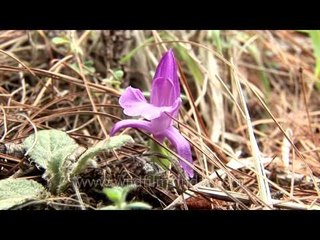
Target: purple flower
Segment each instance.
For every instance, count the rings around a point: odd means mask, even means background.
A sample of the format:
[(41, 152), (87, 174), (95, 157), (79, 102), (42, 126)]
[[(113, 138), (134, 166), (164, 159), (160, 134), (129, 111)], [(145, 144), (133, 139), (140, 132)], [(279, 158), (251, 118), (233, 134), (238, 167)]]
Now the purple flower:
[[(171, 117), (177, 117), (181, 103), (179, 79), (177, 73), (177, 66), (173, 52), (171, 49), (166, 53), (164, 54), (157, 68), (152, 84), (150, 103), (148, 103), (140, 90), (132, 87), (131, 86), (125, 89), (124, 93), (120, 96), (119, 103), (124, 110), (124, 114), (131, 116), (141, 116), (150, 121), (140, 120), (123, 120), (116, 123), (111, 130), (110, 135), (112, 136), (121, 129), (128, 127), (137, 128), (151, 133), (161, 143), (167, 138), (181, 157), (192, 163), (192, 156), (189, 142), (185, 139), (173, 125), (173, 121)], [(193, 177), (194, 173), (192, 168), (182, 161), (179, 163), (189, 177)]]

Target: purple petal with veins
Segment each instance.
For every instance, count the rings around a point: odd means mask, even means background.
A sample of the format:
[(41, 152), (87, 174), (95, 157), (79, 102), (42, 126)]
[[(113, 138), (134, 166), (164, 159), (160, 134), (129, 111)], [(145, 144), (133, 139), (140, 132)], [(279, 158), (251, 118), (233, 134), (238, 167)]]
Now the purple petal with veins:
[[(172, 126), (173, 122), (172, 117), (176, 117), (178, 115), (179, 109), (181, 103), (181, 99), (179, 97), (170, 108), (168, 111), (164, 111), (158, 118), (154, 119), (151, 120), (151, 126), (155, 134), (163, 132), (163, 131), (171, 126)], [(168, 115), (172, 116), (170, 117)]]
[(153, 134), (150, 122), (145, 121), (141, 120), (123, 120), (118, 122), (112, 127), (112, 128), (110, 131), (110, 136), (112, 136), (117, 132), (124, 128), (132, 128), (141, 129)]
[(164, 115), (168, 120), (172, 121), (164, 112), (166, 112), (171, 115), (172, 114), (176, 114), (179, 110), (180, 103), (180, 99), (178, 99), (172, 104), (165, 106), (156, 106), (151, 104), (147, 102), (140, 90), (132, 87), (128, 87), (121, 96), (119, 101), (120, 106), (124, 109), (124, 114), (131, 116), (141, 116), (147, 119), (147, 120), (151, 120), (156, 119)]
[[(164, 54), (159, 62), (154, 76), (154, 80), (160, 77), (166, 78), (167, 80), (171, 81), (174, 87), (174, 94), (175, 92), (174, 98), (176, 98), (180, 97), (180, 87), (179, 80), (177, 72), (177, 64), (175, 59), (174, 54), (172, 49), (168, 49), (170, 50)], [(156, 83), (153, 80), (152, 86), (152, 90), (154, 87), (153, 85)]]
[(157, 78), (153, 80), (150, 103), (156, 106), (169, 106), (173, 104), (178, 97), (176, 97), (176, 95), (174, 85), (172, 81), (162, 77)]
[[(175, 127), (172, 126), (168, 128), (163, 132), (162, 132), (160, 137), (166, 137), (174, 147), (177, 153), (191, 164), (192, 164), (192, 155), (190, 146), (189, 142), (185, 139)], [(180, 160), (180, 161), (181, 168), (182, 167), (191, 179), (194, 175), (194, 172), (192, 168), (187, 164), (184, 161)]]

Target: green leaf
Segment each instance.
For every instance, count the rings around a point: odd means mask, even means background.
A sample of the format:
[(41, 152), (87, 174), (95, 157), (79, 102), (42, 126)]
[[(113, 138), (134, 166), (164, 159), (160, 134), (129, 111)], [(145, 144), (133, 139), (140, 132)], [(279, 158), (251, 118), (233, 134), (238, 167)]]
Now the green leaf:
[(123, 206), (126, 206), (126, 198), (129, 192), (135, 189), (136, 189), (137, 186), (133, 184), (123, 187), (115, 186), (116, 187), (108, 188), (104, 188), (103, 191), (108, 198), (117, 205), (118, 205), (119, 208), (123, 208)]
[(86, 60), (84, 63), (84, 70), (85, 74), (94, 73), (96, 72), (96, 70), (94, 66), (94, 64), (92, 60)]
[[(259, 67), (264, 68), (263, 60), (261, 54), (261, 53), (256, 45), (257, 44), (252, 43), (252, 44), (248, 46), (248, 47), (249, 52), (255, 60)], [(271, 91), (271, 87), (270, 82), (267, 75), (265, 71), (261, 70), (262, 71), (259, 71), (260, 78), (262, 82), (265, 92), (267, 96), (269, 95)]]
[(117, 187), (108, 188), (104, 188), (103, 191), (108, 198), (109, 199), (113, 202), (119, 204), (122, 202), (123, 188), (117, 186)]
[[(44, 177), (48, 180), (48, 185), (51, 192), (55, 194), (60, 191), (60, 186), (65, 186), (68, 181), (67, 177), (68, 175), (68, 169), (66, 163), (69, 157), (79, 146), (73, 139), (68, 136), (65, 132), (57, 130), (42, 130), (37, 133), (37, 138), (36, 142), (34, 146), (29, 153), (29, 156), (38, 164), (46, 170)], [(23, 143), (25, 149), (29, 150), (32, 146), (34, 144), (35, 134), (28, 136)]]
[[(201, 85), (203, 84), (203, 75), (200, 69), (199, 65), (189, 54), (187, 49), (180, 44), (176, 44), (174, 48), (175, 49), (175, 53), (177, 53), (182, 60), (186, 65), (192, 75), (193, 79), (195, 79), (195, 81)], [(165, 39), (168, 41), (176, 41), (178, 40), (174, 35), (169, 32), (165, 32), (163, 35), (163, 40)]]
[[(85, 75), (89, 75), (90, 74), (95, 73), (95, 71), (96, 71), (94, 67), (90, 66), (89, 67), (84, 64), (82, 70), (83, 70), (83, 74)], [(78, 63), (73, 63), (69, 65), (74, 71), (79, 72), (80, 72), (80, 69)]]
[(24, 203), (31, 200), (37, 200), (45, 198), (48, 194), (44, 187), (40, 184), (33, 180), (19, 179), (12, 179), (8, 179), (0, 180), (0, 210), (5, 210)]
[(132, 143), (134, 142), (131, 136), (127, 135), (119, 135), (121, 136), (116, 136), (109, 138), (111, 139), (99, 141), (98, 143), (93, 146), (89, 148), (81, 155), (79, 159), (74, 165), (73, 169), (71, 173), (71, 177), (72, 177), (78, 174), (85, 169), (86, 166), (89, 160), (94, 157), (101, 152), (108, 151), (119, 148), (128, 143)]
[(155, 152), (155, 153), (159, 153), (165, 157), (154, 156), (151, 157), (151, 160), (159, 165), (162, 169), (166, 170), (171, 169), (171, 161), (167, 158), (166, 157), (170, 157), (171, 155), (172, 154), (163, 147), (157, 143), (152, 140), (150, 140), (151, 150)]
[(115, 72), (114, 70), (114, 75), (116, 80), (119, 81), (121, 80), (124, 75), (124, 72), (121, 70), (116, 70)]
[(316, 59), (316, 66), (315, 71), (316, 77), (319, 77), (320, 73), (320, 30), (310, 30), (309, 33), (310, 36), (312, 41), (314, 53), (314, 55)]
[(222, 54), (222, 47), (221, 34), (221, 30), (212, 30), (210, 31), (212, 39), (216, 46), (219, 53)]
[(198, 64), (196, 63), (194, 59), (191, 58), (191, 57), (185, 48), (179, 45), (175, 48), (175, 49), (185, 64), (186, 64), (190, 71), (194, 79), (201, 85), (203, 84), (203, 76)]
[[(320, 76), (320, 30), (301, 30), (298, 32), (308, 33), (311, 39), (313, 47), (314, 55), (314, 56), (316, 60), (316, 65), (314, 71), (315, 71), (315, 75), (318, 79)], [(317, 90), (320, 91), (320, 83), (318, 80), (315, 84)]]
[(120, 59), (120, 64), (123, 64), (130, 60), (137, 52), (140, 49), (153, 41), (154, 41), (154, 37), (149, 37), (151, 38), (146, 39), (143, 43), (132, 50), (127, 54)]
[(311, 30), (310, 29), (309, 34), (311, 37), (313, 44), (315, 55), (318, 57), (320, 57), (320, 30)]
[(151, 207), (149, 204), (142, 202), (134, 202), (127, 204), (126, 208), (132, 210), (145, 210), (152, 209), (152, 205)]
[[(38, 164), (45, 169), (49, 168), (48, 167), (48, 163), (51, 162), (50, 167), (53, 169), (58, 170), (58, 168), (64, 160), (75, 151), (78, 146), (78, 144), (71, 138), (65, 132), (57, 130), (42, 130), (37, 133), (37, 141), (36, 143), (29, 153), (29, 156)], [(32, 134), (24, 140), (23, 144), (26, 151), (30, 149), (34, 143), (35, 136), (36, 135)]]
[(69, 39), (62, 37), (55, 37), (52, 39), (52, 43), (54, 43), (56, 45), (66, 44), (70, 44), (70, 43)]
[(133, 190), (136, 189), (137, 186), (133, 184), (124, 187), (120, 187), (118, 186), (110, 188), (104, 188), (103, 191), (105, 194), (115, 205), (107, 206), (99, 209), (102, 210), (132, 210), (137, 209), (135, 210), (142, 209), (149, 209), (153, 208), (151, 206), (147, 204), (142, 202), (138, 202), (126, 203), (126, 198), (128, 193)]
[(98, 210), (122, 210), (117, 207), (118, 206), (111, 205), (109, 206), (103, 207)]

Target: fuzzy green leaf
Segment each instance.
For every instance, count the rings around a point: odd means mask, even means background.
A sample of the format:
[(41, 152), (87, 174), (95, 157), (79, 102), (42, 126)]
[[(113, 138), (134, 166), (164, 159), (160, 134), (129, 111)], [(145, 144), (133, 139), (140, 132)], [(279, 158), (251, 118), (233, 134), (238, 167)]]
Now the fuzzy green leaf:
[(103, 191), (108, 198), (110, 200), (115, 203), (120, 203), (122, 199), (123, 192), (123, 188), (119, 187), (113, 187), (111, 188), (104, 188)]
[(114, 70), (114, 75), (115, 79), (119, 81), (123, 78), (124, 74), (125, 73), (121, 70), (116, 70), (115, 72)]
[(314, 53), (314, 55), (316, 59), (316, 62), (315, 73), (318, 78), (320, 74), (320, 30), (310, 30), (309, 33), (310, 36), (312, 41)]
[(149, 204), (142, 202), (133, 202), (131, 203), (130, 203), (126, 205), (126, 209), (135, 210), (145, 210), (152, 209), (152, 205), (151, 207)]
[(56, 45), (66, 44), (70, 44), (70, 43), (69, 39), (61, 37), (55, 37), (52, 39), (52, 43), (54, 43)]
[[(46, 170), (44, 177), (48, 180), (48, 185), (51, 192), (55, 194), (59, 192), (61, 186), (65, 186), (68, 182), (67, 175), (68, 168), (66, 168), (66, 163), (70, 155), (74, 153), (79, 146), (73, 139), (68, 136), (65, 132), (57, 130), (42, 130), (37, 133), (37, 139), (36, 143), (29, 153), (29, 156), (38, 164)], [(34, 139), (35, 135), (34, 134), (25, 139), (23, 143), (26, 150), (30, 149), (34, 143)]]
[[(52, 162), (50, 168), (55, 171), (59, 169), (59, 167), (64, 160), (75, 151), (78, 146), (78, 144), (71, 138), (65, 132), (57, 130), (42, 130), (37, 133), (37, 142), (29, 153), (29, 156), (38, 164), (45, 169), (49, 168), (47, 163)], [(34, 142), (35, 135), (33, 134), (25, 139), (23, 143), (25, 150), (29, 150), (32, 146)]]
[(8, 179), (0, 180), (0, 210), (5, 210), (24, 203), (28, 201), (33, 200), (42, 199), (48, 194), (45, 189), (42, 185), (33, 180), (19, 179), (12, 179)]
[(123, 64), (130, 60), (137, 52), (139, 50), (144, 47), (148, 44), (152, 42), (153, 40), (154, 42), (154, 37), (151, 37), (147, 39), (141, 44), (132, 50), (127, 54), (120, 59), (120, 64)]
[(109, 206), (103, 207), (98, 210), (122, 210), (117, 207), (118, 206), (111, 205)]
[(110, 151), (110, 150), (119, 148), (128, 143), (132, 143), (134, 142), (131, 136), (127, 135), (119, 135), (121, 136), (116, 136), (109, 138), (111, 139), (99, 141), (98, 143), (93, 146), (89, 148), (81, 155), (79, 159), (74, 165), (73, 169), (71, 173), (71, 177), (72, 177), (78, 174), (83, 170), (84, 170), (89, 160), (96, 156), (98, 154), (105, 151)]
[(137, 188), (137, 186), (133, 184), (122, 187), (117, 186), (110, 188), (104, 188), (103, 191), (110, 200), (115, 203), (119, 205), (125, 204), (126, 198), (129, 192)]

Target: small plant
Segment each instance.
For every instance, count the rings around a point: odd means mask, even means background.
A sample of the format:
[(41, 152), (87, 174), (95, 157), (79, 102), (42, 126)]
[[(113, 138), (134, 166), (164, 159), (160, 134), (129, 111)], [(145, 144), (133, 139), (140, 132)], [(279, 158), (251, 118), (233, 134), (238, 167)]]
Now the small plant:
[(120, 147), (129, 142), (133, 142), (133, 139), (127, 135), (112, 137), (109, 139), (100, 141), (93, 146), (86, 149), (80, 146), (67, 134), (58, 130), (40, 130), (37, 134), (33, 134), (26, 138), (23, 145), (28, 154), (35, 163), (45, 169), (45, 173), (43, 177), (48, 181), (48, 186), (51, 193), (58, 194), (64, 191), (68, 186), (86, 167), (90, 163), (95, 164), (94, 157), (104, 151), (109, 151)]
[(137, 209), (144, 210), (150, 209), (153, 208), (149, 205), (145, 203), (141, 202), (135, 202), (127, 203), (126, 200), (128, 193), (133, 190), (138, 186), (135, 185), (130, 185), (123, 187), (115, 186), (117, 187), (108, 188), (104, 188), (103, 191), (107, 198), (113, 202), (114, 204), (112, 205), (100, 208), (100, 210), (139, 210)]
[[(86, 167), (90, 162), (94, 162), (94, 158), (98, 153), (118, 148), (129, 142), (133, 142), (133, 139), (127, 135), (113, 137), (107, 140), (100, 141), (93, 146), (87, 149), (80, 146), (64, 132), (57, 130), (43, 130), (26, 138), (22, 144), (23, 147), (34, 162), (45, 170), (43, 178), (47, 180), (49, 191), (53, 194), (58, 194), (64, 191), (69, 185)], [(5, 210), (25, 203), (31, 200), (42, 200), (51, 195), (41, 184), (33, 180), (8, 178), (0, 181), (0, 210)], [(129, 189), (125, 189), (122, 193), (124, 200)]]
[(121, 89), (120, 86), (121, 85), (124, 74), (124, 72), (120, 69), (116, 69), (118, 70), (110, 70), (111, 74), (111, 76), (103, 80), (103, 84), (109, 84), (114, 88), (117, 90), (119, 90)]
[(33, 180), (21, 179), (17, 179), (7, 178), (9, 179), (0, 180), (0, 210), (6, 210), (11, 208), (25, 203), (31, 200), (40, 200), (45, 198), (50, 195), (45, 189), (42, 185)]
[(53, 44), (55, 44), (57, 46), (64, 46), (68, 49), (67, 50), (73, 53), (80, 53), (78, 54), (83, 55), (83, 52), (81, 48), (77, 43), (78, 42), (72, 41), (72, 40), (70, 36), (65, 35), (63, 36), (55, 37), (51, 40)]
[[(137, 116), (141, 116), (150, 121), (128, 119), (117, 122), (110, 131), (110, 135), (113, 135), (122, 129), (128, 127), (140, 129), (151, 133), (159, 142), (163, 143), (165, 139), (168, 139), (175, 149), (177, 153), (191, 164), (193, 163), (191, 149), (189, 142), (183, 137), (177, 128), (173, 126), (173, 118), (178, 116), (180, 106), (182, 101), (180, 95), (180, 85), (177, 70), (177, 65), (172, 48), (166, 53), (164, 54), (160, 61), (153, 79), (150, 99), (150, 103), (148, 103), (140, 89), (134, 88), (130, 86), (124, 91), (119, 100), (119, 104), (124, 110), (124, 114), (134, 117)], [(191, 178), (195, 175), (191, 166), (180, 160), (180, 164), (186, 175)]]

